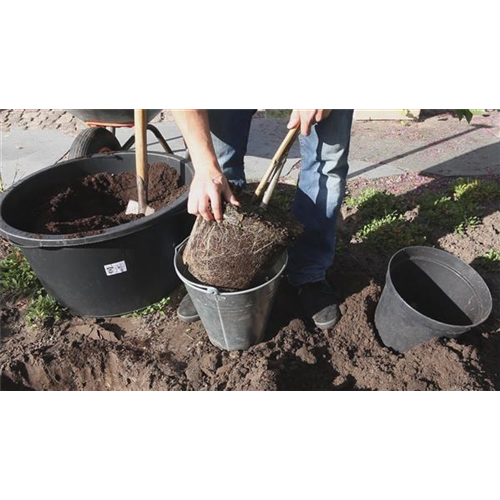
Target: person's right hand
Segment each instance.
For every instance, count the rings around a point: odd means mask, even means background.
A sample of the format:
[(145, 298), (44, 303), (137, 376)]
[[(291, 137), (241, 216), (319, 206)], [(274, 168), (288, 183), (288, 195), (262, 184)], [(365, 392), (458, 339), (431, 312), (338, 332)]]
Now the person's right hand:
[(221, 222), (223, 219), (223, 210), (222, 199), (236, 206), (240, 206), (239, 202), (233, 194), (230, 186), (224, 174), (218, 169), (203, 171), (197, 171), (191, 184), (188, 203), (188, 212), (196, 216), (201, 215), (204, 220)]

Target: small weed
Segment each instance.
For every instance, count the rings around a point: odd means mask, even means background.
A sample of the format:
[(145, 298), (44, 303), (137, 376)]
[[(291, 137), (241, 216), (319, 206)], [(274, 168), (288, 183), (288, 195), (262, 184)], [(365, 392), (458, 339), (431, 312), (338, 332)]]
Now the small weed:
[(385, 250), (390, 251), (413, 245), (420, 245), (425, 242), (425, 238), (419, 225), (406, 221), (403, 215), (394, 212), (385, 216), (374, 219), (368, 223), (357, 232), (355, 236), (357, 239), (371, 247), (381, 250)]
[(372, 188), (368, 188), (362, 192), (356, 198), (350, 197), (346, 197), (346, 204), (351, 207), (357, 208), (361, 216), (367, 218), (376, 218), (388, 215), (394, 212), (398, 207), (397, 199), (395, 195)]
[(459, 178), (454, 184), (452, 188), (455, 201), (471, 203), (479, 203), (483, 201), (493, 199), (500, 196), (500, 187), (496, 182), (474, 179)]
[(170, 301), (170, 297), (165, 297), (160, 301), (149, 306), (141, 310), (136, 311), (125, 316), (125, 317), (130, 318), (141, 318), (156, 314), (163, 316), (165, 316), (165, 308), (169, 305)]
[(460, 235), (464, 235), (467, 229), (475, 227), (481, 224), (481, 220), (479, 217), (475, 216), (468, 216), (464, 218), (464, 220), (455, 227), (455, 231)]
[(12, 249), (9, 253), (0, 263), (0, 284), (2, 292), (11, 294), (13, 298), (22, 297), (32, 297), (26, 311), (25, 320), (28, 327), (43, 326), (48, 320), (59, 321), (62, 317), (64, 309), (57, 303), (55, 299), (46, 293), (24, 256), (18, 249)]
[(500, 262), (500, 252), (493, 249), (490, 250), (490, 251), (482, 255), (483, 258), (490, 261), (495, 262)]
[(491, 271), (500, 272), (500, 252), (493, 249), (491, 250), (480, 256), (476, 258), (475, 262), (480, 265), (487, 270)]
[(481, 220), (478, 215), (478, 208), (477, 204), (469, 200), (463, 195), (464, 191), (458, 191), (462, 193), (456, 200), (453, 196), (429, 194), (422, 196), (419, 202), (420, 214), (423, 220), (430, 224), (438, 224), (455, 231), (460, 234), (464, 234), (466, 229), (474, 227), (480, 224)]
[(35, 274), (32, 270), (29, 264), (22, 253), (17, 249), (12, 249), (6, 257), (0, 261), (0, 288), (3, 293), (9, 293), (15, 297), (30, 296), (42, 287), (41, 286)]
[(25, 317), (26, 323), (28, 327), (42, 326), (49, 320), (57, 321), (61, 320), (63, 312), (63, 308), (58, 304), (56, 300), (41, 289), (36, 294), (29, 305)]

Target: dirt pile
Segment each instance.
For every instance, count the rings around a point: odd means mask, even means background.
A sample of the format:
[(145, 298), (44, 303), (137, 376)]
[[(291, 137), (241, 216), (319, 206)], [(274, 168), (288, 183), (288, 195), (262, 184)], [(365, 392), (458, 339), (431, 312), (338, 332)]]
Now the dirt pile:
[[(142, 217), (142, 215), (125, 215), (128, 200), (137, 200), (136, 178), (134, 173), (123, 172), (118, 174), (100, 173), (83, 177), (68, 186), (56, 186), (48, 192), (42, 193), (34, 201), (21, 224), (21, 229), (37, 234), (57, 234), (86, 236), (98, 233), (102, 230), (132, 221)], [(179, 187), (180, 177), (176, 170), (164, 163), (155, 163), (150, 165), (149, 176), (149, 204), (157, 211), (173, 202), (187, 190), (186, 186)]]
[[(374, 326), (374, 312), (382, 290), (388, 262), (394, 251), (375, 248), (369, 242), (352, 242), (353, 237), (364, 222), (354, 208), (343, 206), (343, 221), (340, 227), (338, 254), (328, 277), (341, 297), (342, 319), (336, 327), (326, 332), (319, 331), (304, 317), (294, 290), (282, 282), (270, 320), (266, 341), (244, 352), (223, 352), (211, 345), (201, 323), (184, 325), (176, 318), (176, 308), (184, 292), (180, 290), (173, 296), (164, 316), (158, 314), (143, 318), (85, 319), (66, 317), (63, 321), (33, 329), (27, 328), (24, 321), (25, 302), (6, 298), (2, 305), (2, 338), (0, 342), (0, 368), (3, 389), (202, 390), (500, 390), (500, 260), (485, 259), (484, 255), (492, 249), (500, 250), (500, 213), (497, 200), (486, 200), (481, 224), (459, 233), (439, 225), (439, 220), (433, 221), (427, 234), (427, 243), (448, 251), (474, 266), (484, 278), (490, 288), (494, 301), (493, 314), (483, 325), (456, 339), (440, 339), (417, 347), (405, 354), (398, 354), (383, 345)], [(421, 186), (420, 179), (404, 178), (369, 181), (369, 186), (380, 188), (391, 181), (400, 191), (394, 193), (399, 200), (412, 207), (412, 197)], [(8, 245), (0, 245), (0, 254), (8, 249)]]

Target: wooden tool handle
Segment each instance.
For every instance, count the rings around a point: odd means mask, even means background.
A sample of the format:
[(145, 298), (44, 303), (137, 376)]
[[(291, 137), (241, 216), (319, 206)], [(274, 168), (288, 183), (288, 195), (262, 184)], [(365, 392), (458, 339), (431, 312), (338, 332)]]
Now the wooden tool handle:
[(260, 206), (264, 209), (267, 209), (271, 198), (278, 183), (281, 173), (283, 167), (283, 163), (280, 168), (276, 169), (272, 177), (268, 187), (263, 196), (262, 201)]
[(146, 109), (134, 109), (135, 135), (135, 148), (138, 195), (139, 212), (145, 214), (147, 206), (147, 191), (148, 181), (147, 158), (147, 130)]
[(283, 156), (287, 155), (292, 145), (299, 133), (299, 127), (289, 130), (284, 140), (281, 144), (276, 153), (273, 157), (269, 166), (254, 194), (254, 199), (258, 199), (261, 195), (266, 185), (281, 162)]
[(282, 158), (283, 155), (287, 154), (293, 143), (298, 135), (300, 130), (299, 125), (297, 127), (289, 130), (284, 140), (280, 146), (274, 158), (278, 161)]

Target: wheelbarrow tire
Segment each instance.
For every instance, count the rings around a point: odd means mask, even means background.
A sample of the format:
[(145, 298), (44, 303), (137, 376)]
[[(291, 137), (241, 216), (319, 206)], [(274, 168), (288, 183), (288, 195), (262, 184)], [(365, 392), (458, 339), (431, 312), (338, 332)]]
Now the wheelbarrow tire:
[(97, 154), (107, 153), (121, 150), (121, 146), (120, 143), (113, 133), (102, 127), (94, 127), (86, 129), (79, 134), (74, 141), (69, 152), (68, 157), (70, 159), (74, 159), (91, 156)]

